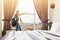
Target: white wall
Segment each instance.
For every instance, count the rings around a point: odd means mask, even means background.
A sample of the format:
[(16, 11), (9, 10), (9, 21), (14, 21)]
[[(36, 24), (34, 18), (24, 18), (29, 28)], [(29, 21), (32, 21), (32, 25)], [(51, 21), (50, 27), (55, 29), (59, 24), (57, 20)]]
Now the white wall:
[(49, 0), (48, 3), (48, 18), (51, 23), (53, 19), (53, 12), (55, 10), (50, 8), (50, 4), (54, 2), (54, 0)]
[[(50, 21), (52, 21), (53, 22), (51, 29), (52, 32), (60, 33), (60, 0), (53, 0), (53, 1), (52, 0), (49, 0), (50, 4), (49, 5), (52, 3), (55, 3), (55, 8), (54, 9), (49, 8), (49, 10), (50, 12), (49, 13), (50, 15), (49, 15)], [(50, 6), (49, 7), (50, 7)]]
[[(49, 19), (50, 19), (50, 21), (53, 21), (53, 22), (60, 22), (60, 5), (59, 5), (60, 4), (60, 0), (53, 0), (53, 1), (52, 0), (49, 0), (50, 4), (49, 5), (50, 5), (51, 3), (55, 3), (55, 8), (54, 9), (51, 9), (51, 8), (48, 9), (50, 10)], [(50, 7), (50, 6), (49, 6)]]
[(2, 0), (0, 0), (0, 38), (2, 35)]
[(60, 0), (54, 0), (55, 4), (54, 14), (53, 12), (54, 15), (53, 16), (53, 21), (58, 22), (60, 22)]

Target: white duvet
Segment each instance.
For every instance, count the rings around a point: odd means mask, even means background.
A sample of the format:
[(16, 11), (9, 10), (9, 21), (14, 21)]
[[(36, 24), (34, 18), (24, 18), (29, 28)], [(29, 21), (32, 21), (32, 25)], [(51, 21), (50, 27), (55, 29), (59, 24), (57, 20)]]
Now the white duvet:
[(11, 32), (6, 35), (8, 36), (4, 36), (6, 37), (1, 39), (2, 40), (60, 40), (60, 34), (54, 33), (52, 33), (48, 31), (37, 30), (35, 31), (11, 31)]

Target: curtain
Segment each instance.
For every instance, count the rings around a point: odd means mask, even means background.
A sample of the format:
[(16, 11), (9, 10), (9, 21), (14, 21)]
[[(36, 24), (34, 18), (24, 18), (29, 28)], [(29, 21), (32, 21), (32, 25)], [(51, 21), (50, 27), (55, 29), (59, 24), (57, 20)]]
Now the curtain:
[(42, 22), (42, 29), (47, 29), (46, 24), (48, 21), (48, 0), (32, 0), (34, 1), (34, 5), (36, 9), (38, 15)]
[(3, 31), (5, 35), (7, 29), (10, 30), (11, 28), (10, 21), (13, 15), (17, 5), (18, 0), (4, 0), (4, 20), (3, 18), (4, 24), (4, 28)]

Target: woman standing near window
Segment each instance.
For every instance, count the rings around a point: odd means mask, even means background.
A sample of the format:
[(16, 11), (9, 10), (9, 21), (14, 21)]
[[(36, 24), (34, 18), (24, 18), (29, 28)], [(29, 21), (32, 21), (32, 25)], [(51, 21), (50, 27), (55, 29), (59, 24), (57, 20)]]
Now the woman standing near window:
[[(16, 25), (16, 31), (21, 30), (20, 22), (21, 18), (19, 18), (20, 16), (18, 9), (16, 12), (15, 19), (17, 24)], [(20, 19), (20, 20), (19, 21), (19, 19)]]

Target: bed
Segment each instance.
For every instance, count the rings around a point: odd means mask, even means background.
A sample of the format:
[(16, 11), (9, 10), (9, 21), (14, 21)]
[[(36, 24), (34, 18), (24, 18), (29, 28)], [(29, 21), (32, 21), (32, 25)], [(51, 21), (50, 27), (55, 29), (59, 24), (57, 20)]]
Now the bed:
[(33, 30), (35, 31), (12, 31), (10, 32), (0, 39), (1, 40), (60, 40), (60, 34), (56, 33), (53, 33), (49, 31), (37, 30)]

